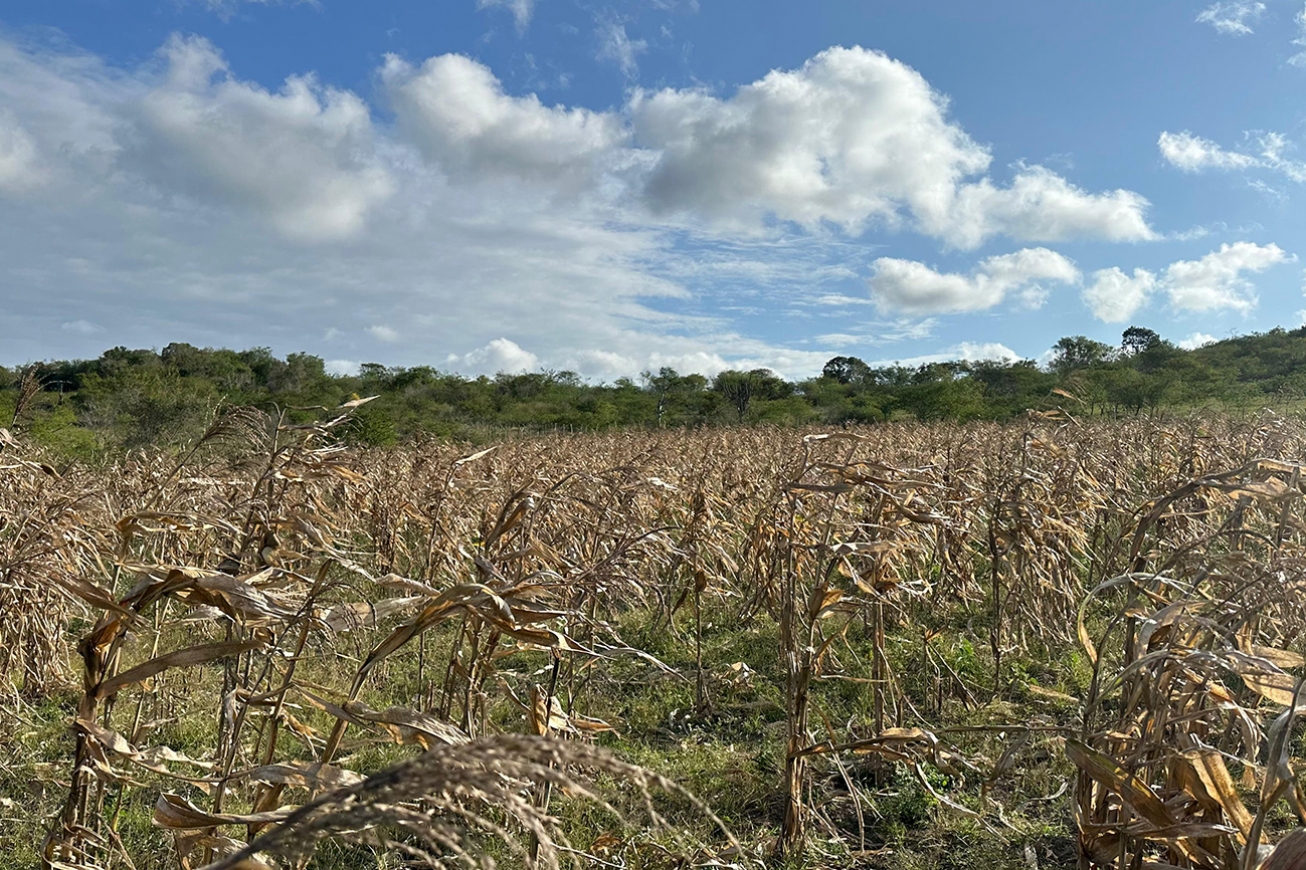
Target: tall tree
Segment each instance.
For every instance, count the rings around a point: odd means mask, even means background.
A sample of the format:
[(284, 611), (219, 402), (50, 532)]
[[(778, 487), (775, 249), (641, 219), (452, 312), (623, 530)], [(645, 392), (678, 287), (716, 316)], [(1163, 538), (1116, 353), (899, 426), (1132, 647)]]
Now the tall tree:
[(1121, 351), (1126, 356), (1130, 356), (1150, 350), (1160, 345), (1162, 341), (1160, 335), (1151, 329), (1135, 326), (1131, 326), (1122, 332)]
[(768, 400), (784, 398), (793, 394), (793, 386), (767, 369), (756, 369), (746, 372), (729, 370), (719, 373), (714, 380), (713, 389), (724, 397), (734, 408), (740, 422), (744, 420), (754, 400), (759, 399)]
[(1111, 346), (1082, 335), (1061, 338), (1053, 347), (1052, 370), (1063, 377), (1076, 369), (1087, 368), (1106, 361), (1111, 358), (1112, 350)]
[(871, 367), (857, 357), (845, 356), (836, 356), (827, 362), (823, 368), (822, 373), (823, 377), (835, 380), (842, 384), (862, 383), (871, 377)]

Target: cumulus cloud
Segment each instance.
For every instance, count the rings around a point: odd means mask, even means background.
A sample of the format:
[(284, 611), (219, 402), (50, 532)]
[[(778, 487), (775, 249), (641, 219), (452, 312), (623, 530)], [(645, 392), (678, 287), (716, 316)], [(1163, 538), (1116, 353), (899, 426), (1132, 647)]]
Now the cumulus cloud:
[(1277, 264), (1296, 260), (1274, 244), (1262, 246), (1247, 241), (1224, 245), (1198, 260), (1174, 262), (1165, 270), (1163, 284), (1172, 306), (1181, 310), (1201, 312), (1223, 309), (1247, 311), (1256, 305), (1257, 300), (1251, 283), (1244, 277), (1244, 273), (1259, 273)]
[(17, 122), (10, 113), (0, 112), (0, 189), (19, 190), (34, 186), (39, 180), (36, 145), (34, 139)]
[(1094, 272), (1092, 283), (1083, 290), (1083, 298), (1098, 319), (1107, 322), (1118, 323), (1127, 321), (1145, 304), (1155, 291), (1163, 291), (1174, 309), (1179, 311), (1202, 312), (1221, 310), (1250, 311), (1257, 303), (1253, 287), (1244, 275), (1259, 273), (1277, 264), (1297, 260), (1275, 244), (1259, 245), (1247, 241), (1224, 245), (1197, 260), (1173, 262), (1158, 275), (1143, 269), (1135, 269), (1131, 277), (1117, 267)]
[(1217, 2), (1207, 7), (1197, 16), (1196, 21), (1210, 25), (1223, 34), (1239, 36), (1253, 33), (1251, 23), (1255, 23), (1265, 11), (1266, 7), (1264, 3), (1253, 0), (1231, 0), (1231, 2)]
[(387, 200), (394, 191), (394, 179), (377, 157), (368, 106), (354, 94), (319, 86), (312, 76), (291, 76), (277, 94), (232, 77), (223, 56), (205, 39), (172, 37), (161, 52), (169, 67), (164, 82), (144, 95), (136, 107), (143, 136), (134, 158), (141, 173), (202, 200), (218, 200), (244, 207), (265, 217), (286, 236), (307, 241), (330, 240), (351, 236), (361, 228), (368, 214)]
[(903, 359), (887, 360), (879, 360), (870, 364), (874, 367), (895, 366), (915, 367), (934, 363), (960, 361), (971, 362), (993, 361), (1011, 363), (1023, 358), (1013, 350), (999, 342), (962, 342), (938, 352)]
[(1153, 273), (1143, 269), (1135, 269), (1131, 277), (1117, 266), (1093, 272), (1091, 283), (1084, 290), (1082, 296), (1098, 319), (1110, 323), (1126, 322), (1144, 305), (1157, 285), (1157, 278)]
[(1060, 254), (1045, 248), (1035, 248), (992, 257), (982, 261), (970, 274), (941, 273), (922, 263), (894, 258), (879, 258), (872, 264), (873, 274), (869, 281), (872, 298), (882, 310), (916, 314), (941, 314), (984, 310), (998, 305), (1010, 294), (1017, 294), (1032, 308), (1043, 303), (1048, 283), (1074, 284), (1079, 280), (1079, 272), (1072, 262)]
[(1119, 242), (1149, 240), (1157, 237), (1144, 218), (1149, 202), (1137, 193), (1121, 190), (1098, 194), (1087, 193), (1046, 168), (1035, 166), (1021, 168), (1009, 188), (998, 188), (987, 179), (959, 187), (953, 211), (946, 217), (936, 216), (922, 227), (962, 248), (974, 248), (998, 234), (1024, 241), (1064, 241), (1087, 238)]
[(1176, 343), (1181, 349), (1192, 350), (1210, 344), (1214, 343), (1219, 340), (1214, 336), (1199, 332), (1195, 332)]
[(76, 51), (46, 52), (0, 40), (0, 191), (34, 188), (70, 179), (72, 165), (89, 165), (101, 173), (110, 169), (113, 157), (122, 150), (119, 141), (122, 106), (141, 91), (116, 80), (97, 57)]
[(449, 54), (431, 58), (417, 68), (393, 55), (387, 57), (381, 76), (402, 130), (455, 181), (466, 179), (482, 180), (486, 176), (506, 176), (558, 184), (562, 180), (578, 182), (590, 179), (605, 160), (610, 159), (626, 135), (616, 114), (543, 105), (537, 96), (510, 97), (488, 67), (461, 55)]
[(1197, 173), (1207, 170), (1230, 170), (1265, 169), (1277, 172), (1296, 182), (1306, 182), (1306, 164), (1288, 158), (1285, 153), (1292, 147), (1282, 134), (1271, 132), (1260, 135), (1254, 140), (1258, 148), (1257, 154), (1226, 150), (1214, 142), (1185, 131), (1178, 133), (1163, 132), (1159, 137), (1158, 146), (1164, 159), (1180, 170), (1191, 173)]
[[(847, 293), (871, 255), (863, 239), (817, 228), (833, 223), (854, 232), (868, 224), (924, 232), (960, 246), (1003, 233), (1025, 236), (1144, 237), (1141, 202), (1123, 202), (1124, 218), (1069, 219), (1122, 201), (1115, 194), (1085, 193), (1046, 169), (1019, 166), (1008, 186), (986, 176), (992, 156), (946, 117), (946, 102), (912, 69), (871, 51), (835, 49), (796, 70), (775, 72), (723, 99), (697, 89), (640, 93), (610, 112), (543, 104), (535, 95), (512, 95), (486, 67), (459, 55), (412, 63), (387, 58), (378, 76), (397, 123), (377, 123), (367, 100), (304, 74), (271, 89), (241, 77), (212, 44), (197, 38), (169, 39), (156, 60), (125, 69), (65, 47), (37, 47), (0, 39), (0, 258), (22, 284), (0, 315), (11, 360), (100, 353), (105, 335), (62, 324), (98, 324), (119, 343), (150, 347), (164, 337), (206, 346), (256, 345), (326, 353), (336, 362), (366, 359), (393, 326), (403, 337), (387, 347), (387, 363), (413, 365), (457, 349), (452, 365), (565, 368), (608, 379), (666, 365), (690, 372), (766, 366), (794, 377), (818, 371), (831, 350), (796, 328), (785, 341), (765, 340), (731, 329), (743, 308), (812, 319), (812, 336), (832, 330), (814, 299)], [(983, 298), (1019, 295), (1037, 303), (1042, 273), (1007, 256), (967, 276)], [(702, 200), (686, 182), (697, 177), (709, 188)]]
[(916, 70), (879, 52), (858, 48), (832, 48), (817, 55), (796, 71), (774, 71), (725, 100), (701, 89), (637, 92), (630, 105), (637, 142), (654, 153), (656, 160), (643, 191), (657, 213), (693, 212), (724, 223), (753, 224), (768, 214), (811, 228), (829, 222), (856, 233), (873, 221), (889, 226), (907, 224), (959, 247), (972, 248), (1001, 233), (1023, 241), (1055, 241), (1081, 237), (1139, 241), (1155, 236), (1145, 219), (1146, 199), (1129, 191), (1088, 194), (1044, 167), (1019, 167), (1012, 186), (1004, 188), (981, 176), (989, 167), (992, 155), (946, 117), (947, 102)]
[(490, 8), (502, 8), (508, 10), (512, 14), (518, 33), (524, 33), (528, 27), (534, 12), (535, 0), (477, 0), (476, 7), (479, 11)]
[[(38, 358), (94, 356), (106, 339), (60, 328), (81, 319), (103, 325), (115, 344), (152, 347), (161, 338), (214, 346), (269, 346), (281, 353), (303, 350), (356, 361), (376, 351), (367, 325), (393, 324), (405, 339), (387, 348), (387, 364), (430, 364), (432, 353), (479, 346), (506, 334), (537, 352), (543, 364), (558, 368), (575, 347), (615, 350), (635, 361), (634, 375), (658, 353), (691, 359), (700, 352), (735, 359), (787, 360), (788, 350), (721, 331), (721, 322), (675, 305), (687, 292), (667, 275), (680, 254), (663, 230), (631, 220), (614, 221), (612, 208), (533, 195), (521, 185), (449, 181), (386, 128), (361, 127), (357, 160), (377, 165), (395, 181), (394, 188), (346, 238), (271, 231), (267, 197), (252, 188), (292, 184), (329, 192), (342, 169), (322, 156), (320, 142), (295, 152), (300, 134), (330, 139), (330, 131), (307, 132), (327, 101), (316, 85), (303, 105), (305, 125), (283, 124), (285, 94), (262, 91), (224, 70), (206, 78), (216, 62), (208, 51), (180, 52), (203, 61), (188, 79), (176, 58), (131, 69), (110, 69), (93, 56), (21, 46), (0, 38), (0, 109), (32, 138), (44, 173), (36, 196), (0, 188), (0, 262), (21, 288), (0, 312), (6, 364)], [(242, 149), (246, 136), (283, 137), (287, 153), (272, 160), (285, 179), (257, 166), (234, 170), (265, 173), (232, 189), (230, 156), (194, 146), (191, 124), (179, 141), (161, 131), (144, 104), (160, 93), (211, 122), (208, 135)], [(252, 163), (264, 162), (257, 149), (243, 151)], [(271, 116), (268, 123), (252, 124), (259, 111)], [(278, 164), (293, 157), (304, 166)]]
[(325, 371), (332, 375), (341, 376), (350, 376), (358, 374), (361, 368), (361, 363), (357, 361), (344, 359), (332, 359), (325, 361), (324, 366)]
[(462, 355), (450, 354), (445, 361), (457, 371), (479, 374), (518, 373), (532, 371), (539, 367), (540, 361), (538, 357), (507, 338), (498, 338), (481, 347)]
[(609, 16), (600, 20), (595, 33), (599, 45), (595, 59), (616, 63), (626, 78), (632, 79), (638, 76), (637, 57), (649, 48), (645, 40), (631, 40), (624, 25), (613, 17)]
[(384, 325), (374, 325), (367, 327), (367, 333), (378, 340), (389, 343), (394, 343), (400, 341), (400, 336), (398, 332), (391, 327)]

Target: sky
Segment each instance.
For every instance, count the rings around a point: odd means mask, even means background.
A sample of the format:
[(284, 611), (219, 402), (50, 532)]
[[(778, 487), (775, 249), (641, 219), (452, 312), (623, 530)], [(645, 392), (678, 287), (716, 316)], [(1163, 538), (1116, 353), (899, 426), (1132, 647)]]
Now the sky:
[(998, 5), (959, 0), (626, 0), (6, 0), (0, 7), (0, 364), (97, 356), (109, 346), (161, 348), (170, 343), (316, 353), (342, 374), (367, 361), (472, 374), (553, 369), (607, 382), (668, 366), (684, 372), (766, 367), (792, 379), (813, 375), (835, 354), (906, 365), (941, 359), (1043, 359), (1060, 336), (1083, 334), (1115, 345), (1126, 326), (1145, 325), (1182, 346), (1303, 323), (1306, 196), (1306, 8), (1301, 0), (1006, 0)]

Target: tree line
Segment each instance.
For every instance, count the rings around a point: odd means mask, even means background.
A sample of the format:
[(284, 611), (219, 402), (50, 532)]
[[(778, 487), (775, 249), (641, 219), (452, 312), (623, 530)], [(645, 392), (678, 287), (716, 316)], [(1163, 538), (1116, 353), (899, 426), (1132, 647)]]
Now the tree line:
[(348, 440), (380, 446), (422, 436), (484, 440), (505, 429), (677, 427), (756, 423), (787, 425), (872, 423), (889, 420), (938, 420), (1007, 419), (1031, 409), (1062, 408), (1081, 415), (1135, 414), (1213, 404), (1238, 407), (1287, 406), (1306, 397), (1306, 328), (1246, 335), (1186, 351), (1145, 327), (1130, 326), (1115, 346), (1077, 335), (1060, 339), (1047, 360), (938, 362), (915, 366), (873, 366), (854, 356), (833, 357), (817, 377), (791, 382), (766, 369), (723, 371), (710, 378), (666, 368), (610, 383), (591, 384), (572, 371), (547, 371), (467, 377), (424, 366), (405, 368), (365, 363), (356, 374), (331, 374), (320, 357), (299, 352), (280, 359), (265, 348), (237, 351), (170, 344), (159, 351), (115, 347), (93, 360), (51, 361), (12, 369), (0, 367), (0, 422), (68, 454), (90, 457), (115, 449), (177, 445), (200, 437), (223, 405), (250, 405), (280, 409), (289, 419), (312, 417), (314, 407), (333, 407), (358, 395), (380, 397), (360, 410)]

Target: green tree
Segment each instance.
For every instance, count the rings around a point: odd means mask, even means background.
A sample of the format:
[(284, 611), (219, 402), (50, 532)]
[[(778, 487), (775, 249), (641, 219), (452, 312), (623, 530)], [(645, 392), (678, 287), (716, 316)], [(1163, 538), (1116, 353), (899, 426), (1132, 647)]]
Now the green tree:
[(1107, 344), (1079, 335), (1061, 338), (1053, 347), (1052, 371), (1063, 377), (1078, 369), (1087, 368), (1105, 362), (1110, 359), (1113, 349)]
[(841, 384), (861, 383), (869, 379), (871, 375), (871, 368), (863, 361), (857, 357), (845, 356), (836, 356), (827, 362), (823, 368), (822, 373), (823, 377), (835, 380)]
[(1122, 334), (1121, 351), (1124, 356), (1132, 356), (1152, 349), (1161, 344), (1162, 340), (1158, 333), (1150, 329), (1136, 326), (1129, 326)]
[(739, 421), (743, 422), (755, 400), (773, 400), (786, 398), (793, 394), (793, 387), (768, 369), (756, 369), (746, 372), (731, 370), (723, 371), (716, 376), (713, 383), (713, 390), (723, 396), (735, 410)]
[(699, 374), (681, 375), (674, 368), (662, 367), (656, 375), (646, 370), (641, 376), (647, 390), (656, 399), (654, 411), (656, 424), (660, 427), (668, 423), (668, 414), (682, 413), (692, 402), (694, 396), (703, 392), (707, 388), (708, 380)]

